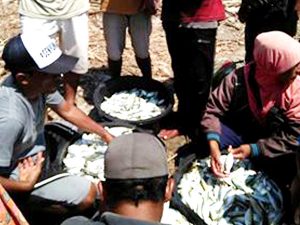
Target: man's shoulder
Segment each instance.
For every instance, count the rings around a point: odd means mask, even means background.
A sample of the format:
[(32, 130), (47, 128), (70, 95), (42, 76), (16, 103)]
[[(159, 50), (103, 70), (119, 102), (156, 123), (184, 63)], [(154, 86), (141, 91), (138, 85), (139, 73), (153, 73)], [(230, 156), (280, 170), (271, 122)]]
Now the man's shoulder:
[(163, 224), (156, 222), (152, 222), (134, 219), (117, 214), (109, 212), (106, 212), (101, 215), (100, 221), (94, 221), (82, 216), (78, 216), (70, 218), (64, 221), (61, 225), (120, 225), (118, 224), (127, 225), (163, 225)]
[[(7, 76), (5, 79), (0, 82), (0, 100), (2, 101), (1, 104), (4, 104), (5, 102), (9, 103), (14, 101), (17, 99), (23, 99), (24, 97), (16, 85), (14, 81), (12, 76)], [(9, 101), (6, 100), (8, 99)]]
[(21, 105), (19, 104), (20, 98), (14, 89), (9, 87), (3, 86), (1, 86), (0, 89), (0, 105), (2, 110), (0, 110), (0, 112), (1, 114), (7, 112), (9, 116), (10, 115), (12, 110), (13, 111), (20, 109)]
[(21, 93), (17, 92), (14, 88), (5, 86), (0, 86), (0, 113), (1, 117), (10, 118), (20, 119), (22, 117), (28, 117), (27, 112), (30, 112), (31, 106), (24, 97)]
[(158, 222), (153, 222), (142, 220), (135, 219), (133, 218), (127, 217), (117, 214), (109, 212), (106, 212), (102, 214), (100, 221), (104, 222), (104, 224), (109, 225), (115, 225), (119, 224), (126, 225), (164, 225)]
[(105, 225), (105, 224), (99, 221), (94, 221), (82, 216), (74, 216), (76, 217), (72, 217), (64, 221), (61, 225)]
[(11, 95), (12, 93), (14, 96), (16, 92), (14, 88), (2, 85), (1, 87), (0, 85), (0, 97), (6, 97)]

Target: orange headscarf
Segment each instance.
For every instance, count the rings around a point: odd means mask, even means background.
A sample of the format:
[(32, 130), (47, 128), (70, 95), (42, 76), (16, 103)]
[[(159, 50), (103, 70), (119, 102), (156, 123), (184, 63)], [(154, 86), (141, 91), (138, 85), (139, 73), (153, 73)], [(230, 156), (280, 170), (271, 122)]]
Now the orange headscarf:
[(249, 74), (250, 66), (249, 64), (245, 66), (245, 72), (249, 103), (251, 109), (258, 120), (262, 121), (272, 107), (275, 105), (283, 109), (286, 113), (286, 115), (289, 119), (300, 120), (300, 78), (298, 75), (288, 86), (280, 81), (282, 76), (287, 75), (283, 73), (295, 67), (300, 61), (300, 43), (285, 33), (278, 31), (273, 31), (267, 32), (261, 34), (256, 37), (254, 47), (254, 60), (256, 65), (255, 74), (255, 79), (258, 85), (260, 99), (263, 107), (259, 107), (254, 96), (254, 90), (250, 87), (249, 80)]

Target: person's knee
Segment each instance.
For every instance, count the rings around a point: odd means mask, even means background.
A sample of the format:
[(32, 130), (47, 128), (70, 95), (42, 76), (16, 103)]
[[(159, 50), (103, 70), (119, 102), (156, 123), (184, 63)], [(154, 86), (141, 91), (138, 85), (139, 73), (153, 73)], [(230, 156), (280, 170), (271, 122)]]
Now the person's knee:
[(135, 54), (135, 57), (141, 59), (145, 59), (150, 58), (150, 55), (148, 49), (144, 48), (145, 49), (140, 48), (136, 48), (135, 46), (134, 50)]
[(81, 202), (78, 206), (79, 210), (85, 210), (93, 206), (94, 203), (96, 199), (97, 193), (96, 185), (93, 183), (91, 183), (89, 191), (86, 197)]

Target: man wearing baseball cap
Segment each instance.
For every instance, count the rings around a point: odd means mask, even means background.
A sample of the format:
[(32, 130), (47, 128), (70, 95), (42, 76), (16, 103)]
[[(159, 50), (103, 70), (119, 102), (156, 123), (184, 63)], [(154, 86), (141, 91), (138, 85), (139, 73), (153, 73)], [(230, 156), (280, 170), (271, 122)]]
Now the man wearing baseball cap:
[(96, 186), (90, 182), (82, 178), (73, 176), (68, 176), (54, 181), (35, 189), (34, 186), (38, 181), (40, 176), (44, 160), (43, 151), (46, 151), (43, 129), (47, 105), (66, 120), (72, 123), (81, 129), (86, 131), (95, 133), (102, 137), (106, 142), (110, 142), (113, 137), (100, 125), (92, 120), (76, 107), (66, 102), (56, 89), (58, 84), (63, 77), (63, 74), (70, 71), (77, 61), (77, 58), (63, 54), (54, 42), (47, 36), (40, 33), (28, 33), (12, 37), (5, 46), (3, 52), (2, 58), (5, 63), (5, 68), (11, 72), (11, 75), (6, 78), (0, 88), (0, 182), (8, 192), (15, 196), (21, 197), (23, 203), (25, 198), (29, 194), (29, 202), (39, 202), (48, 203), (43, 205), (36, 204), (30, 204), (43, 210), (43, 206), (52, 210), (56, 209), (60, 212), (71, 207), (75, 210), (85, 210), (91, 206), (96, 195)]
[(144, 133), (133, 133), (117, 137), (109, 144), (108, 149), (105, 155), (105, 164), (104, 171), (105, 181), (99, 182), (98, 189), (100, 196), (100, 211), (102, 214), (100, 220), (92, 221), (84, 217), (74, 217), (65, 221), (62, 225), (107, 224), (152, 224), (159, 223), (162, 215), (164, 202), (169, 201), (171, 198), (174, 185), (174, 180), (168, 177), (168, 172), (166, 150), (161, 141), (152, 135)]

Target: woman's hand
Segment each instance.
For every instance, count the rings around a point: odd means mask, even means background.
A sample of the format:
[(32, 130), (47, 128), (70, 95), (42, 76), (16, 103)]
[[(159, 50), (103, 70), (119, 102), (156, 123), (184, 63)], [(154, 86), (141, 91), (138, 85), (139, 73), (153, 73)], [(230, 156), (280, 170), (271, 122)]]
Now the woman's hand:
[(250, 157), (251, 153), (251, 148), (249, 144), (243, 144), (236, 148), (233, 148), (229, 149), (229, 152), (232, 153), (234, 158), (239, 159), (245, 159), (249, 157)]
[(229, 175), (225, 173), (224, 174), (223, 166), (220, 160), (221, 153), (219, 148), (219, 144), (215, 141), (211, 140), (212, 141), (209, 141), (210, 152), (211, 160), (211, 168), (213, 173), (218, 177), (226, 177)]

